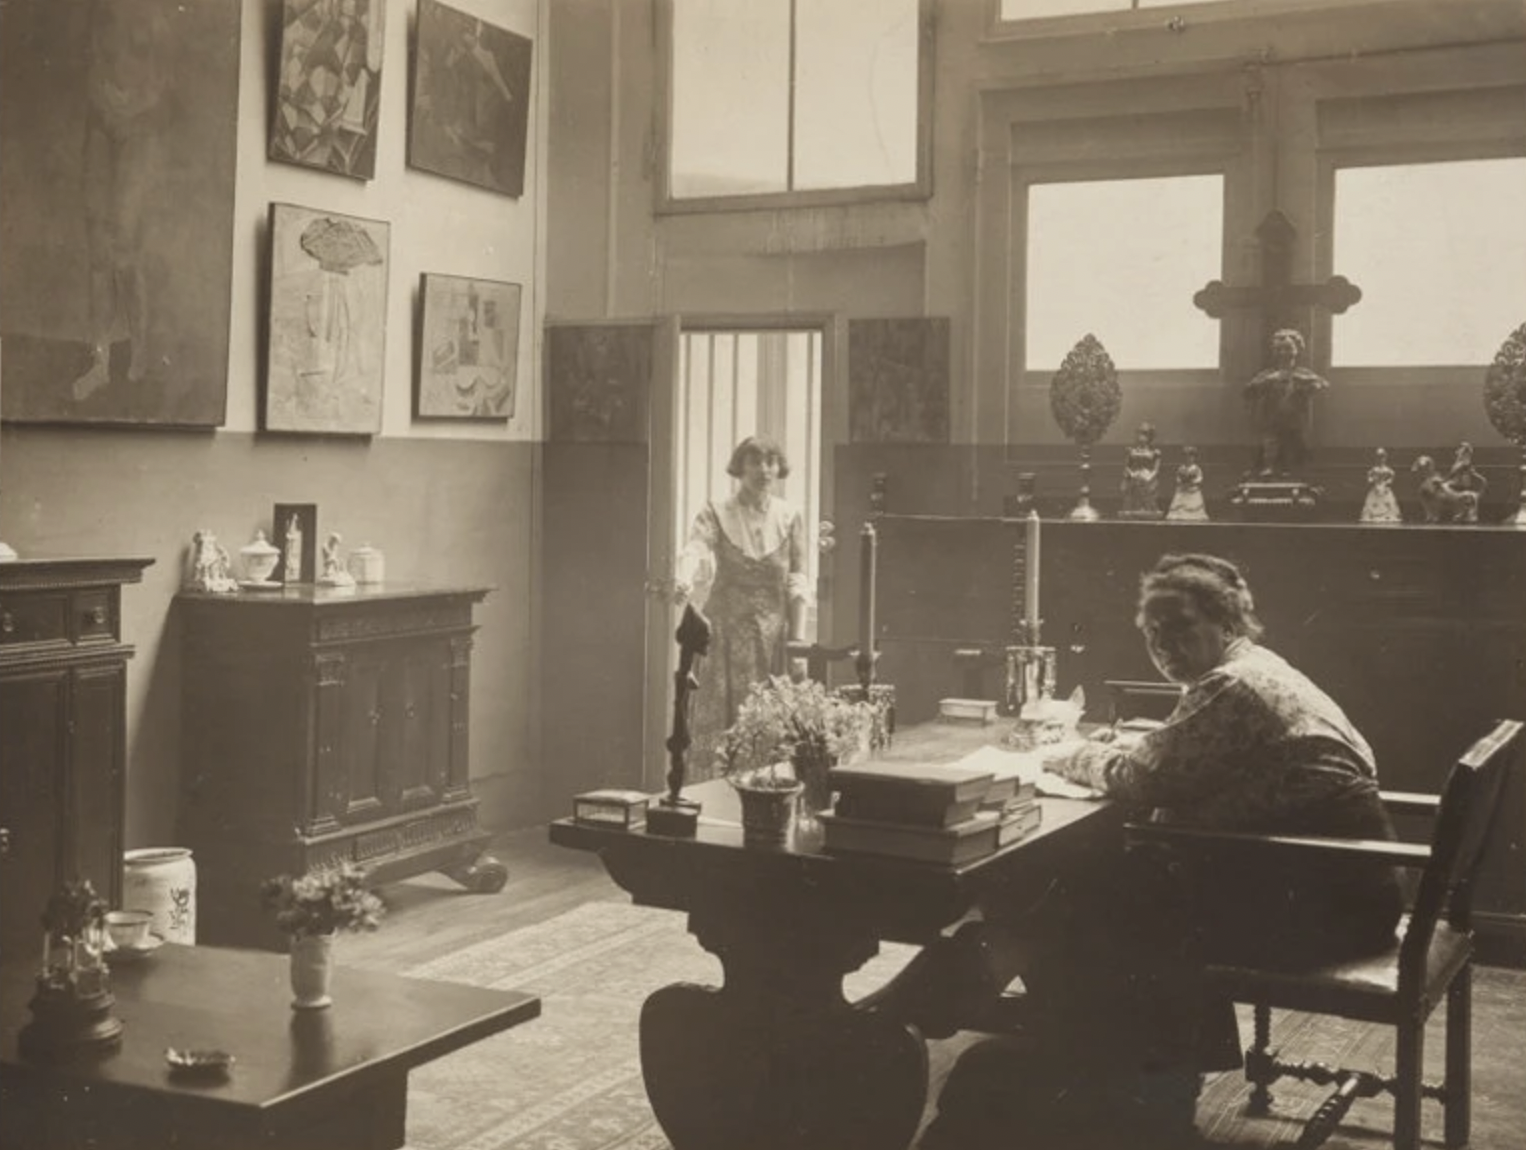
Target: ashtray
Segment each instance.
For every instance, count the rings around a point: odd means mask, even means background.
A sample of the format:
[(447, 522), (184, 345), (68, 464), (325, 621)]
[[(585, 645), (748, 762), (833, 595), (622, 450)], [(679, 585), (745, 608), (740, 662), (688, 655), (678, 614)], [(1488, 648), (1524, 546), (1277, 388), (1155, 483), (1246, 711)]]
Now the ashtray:
[(165, 1057), (172, 1073), (190, 1076), (207, 1076), (224, 1075), (230, 1070), (235, 1060), (232, 1054), (218, 1049), (182, 1049), (166, 1048)]
[(108, 946), (103, 952), (104, 959), (111, 965), (125, 964), (139, 961), (153, 954), (165, 941), (161, 936), (150, 934), (147, 942), (137, 946)]

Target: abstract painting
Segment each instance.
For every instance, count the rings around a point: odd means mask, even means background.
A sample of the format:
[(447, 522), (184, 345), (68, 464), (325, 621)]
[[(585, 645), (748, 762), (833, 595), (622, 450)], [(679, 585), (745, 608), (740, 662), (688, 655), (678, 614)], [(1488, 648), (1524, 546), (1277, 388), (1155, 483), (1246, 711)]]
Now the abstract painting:
[(267, 376), (263, 423), (265, 430), (337, 434), (374, 434), (380, 430), (385, 344), (390, 225), (380, 222), (287, 204), (271, 205), (271, 262)]
[(228, 368), (241, 7), (236, 0), (6, 0), (0, 7), (0, 331), (5, 343), (3, 416), (8, 420), (214, 427), (224, 423)]
[(881, 443), (948, 443), (950, 432), (950, 324), (948, 318), (851, 319), (848, 333), (850, 441)]
[(420, 0), (417, 19), (417, 47), (408, 161), (411, 166), (516, 197), (523, 193), (530, 93), (532, 41), (432, 0)]
[(385, 23), (385, 0), (284, 0), (278, 83), (268, 151), (268, 157), (364, 180), (374, 176)]
[(655, 329), (650, 322), (614, 322), (605, 324), (556, 325), (546, 328), (545, 371), (549, 417), (548, 439), (557, 442), (647, 443), (648, 406), (655, 350)]
[(421, 277), (422, 333), (415, 415), (427, 418), (509, 419), (514, 415), (518, 360), (521, 286), (511, 283), (427, 273)]

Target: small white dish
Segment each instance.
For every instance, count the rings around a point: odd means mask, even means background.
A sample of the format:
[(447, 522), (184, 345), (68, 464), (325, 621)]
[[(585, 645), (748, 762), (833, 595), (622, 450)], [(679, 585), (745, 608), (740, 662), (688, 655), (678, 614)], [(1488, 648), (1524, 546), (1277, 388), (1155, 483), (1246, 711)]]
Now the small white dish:
[(148, 941), (141, 946), (118, 946), (108, 945), (102, 955), (108, 963), (115, 965), (139, 961), (153, 954), (166, 941), (160, 935), (150, 934)]

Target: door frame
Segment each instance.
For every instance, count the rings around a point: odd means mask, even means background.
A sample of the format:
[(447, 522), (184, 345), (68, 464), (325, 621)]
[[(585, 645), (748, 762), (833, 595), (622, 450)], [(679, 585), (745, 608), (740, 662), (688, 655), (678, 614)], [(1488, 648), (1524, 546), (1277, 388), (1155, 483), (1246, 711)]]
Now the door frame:
[[(666, 742), (671, 726), (673, 635), (678, 619), (669, 597), (677, 553), (681, 546), (672, 521), (676, 481), (677, 399), (680, 338), (689, 333), (706, 332), (816, 331), (820, 336), (820, 518), (828, 520), (835, 500), (834, 459), (836, 445), (846, 441), (849, 409), (846, 382), (846, 317), (834, 312), (764, 313), (682, 313), (660, 316), (649, 410), (648, 566), (646, 619), (643, 786), (653, 792), (666, 789), (668, 764)], [(832, 635), (833, 564), (817, 557), (818, 637)]]

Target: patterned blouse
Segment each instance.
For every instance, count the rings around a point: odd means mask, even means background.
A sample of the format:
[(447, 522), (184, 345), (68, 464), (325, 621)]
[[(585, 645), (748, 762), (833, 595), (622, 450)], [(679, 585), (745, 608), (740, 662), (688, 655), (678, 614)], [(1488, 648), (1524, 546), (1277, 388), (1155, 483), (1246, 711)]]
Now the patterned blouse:
[(1231, 642), (1221, 663), (1188, 686), (1165, 725), (1128, 742), (1084, 744), (1062, 768), (1067, 776), (1118, 798), (1157, 809), (1157, 818), (1218, 829), (1373, 835), (1372, 826), (1346, 826), (1337, 812), (1374, 806), (1378, 787), (1373, 754), (1367, 742), (1328, 695), (1274, 652), (1243, 638)]

